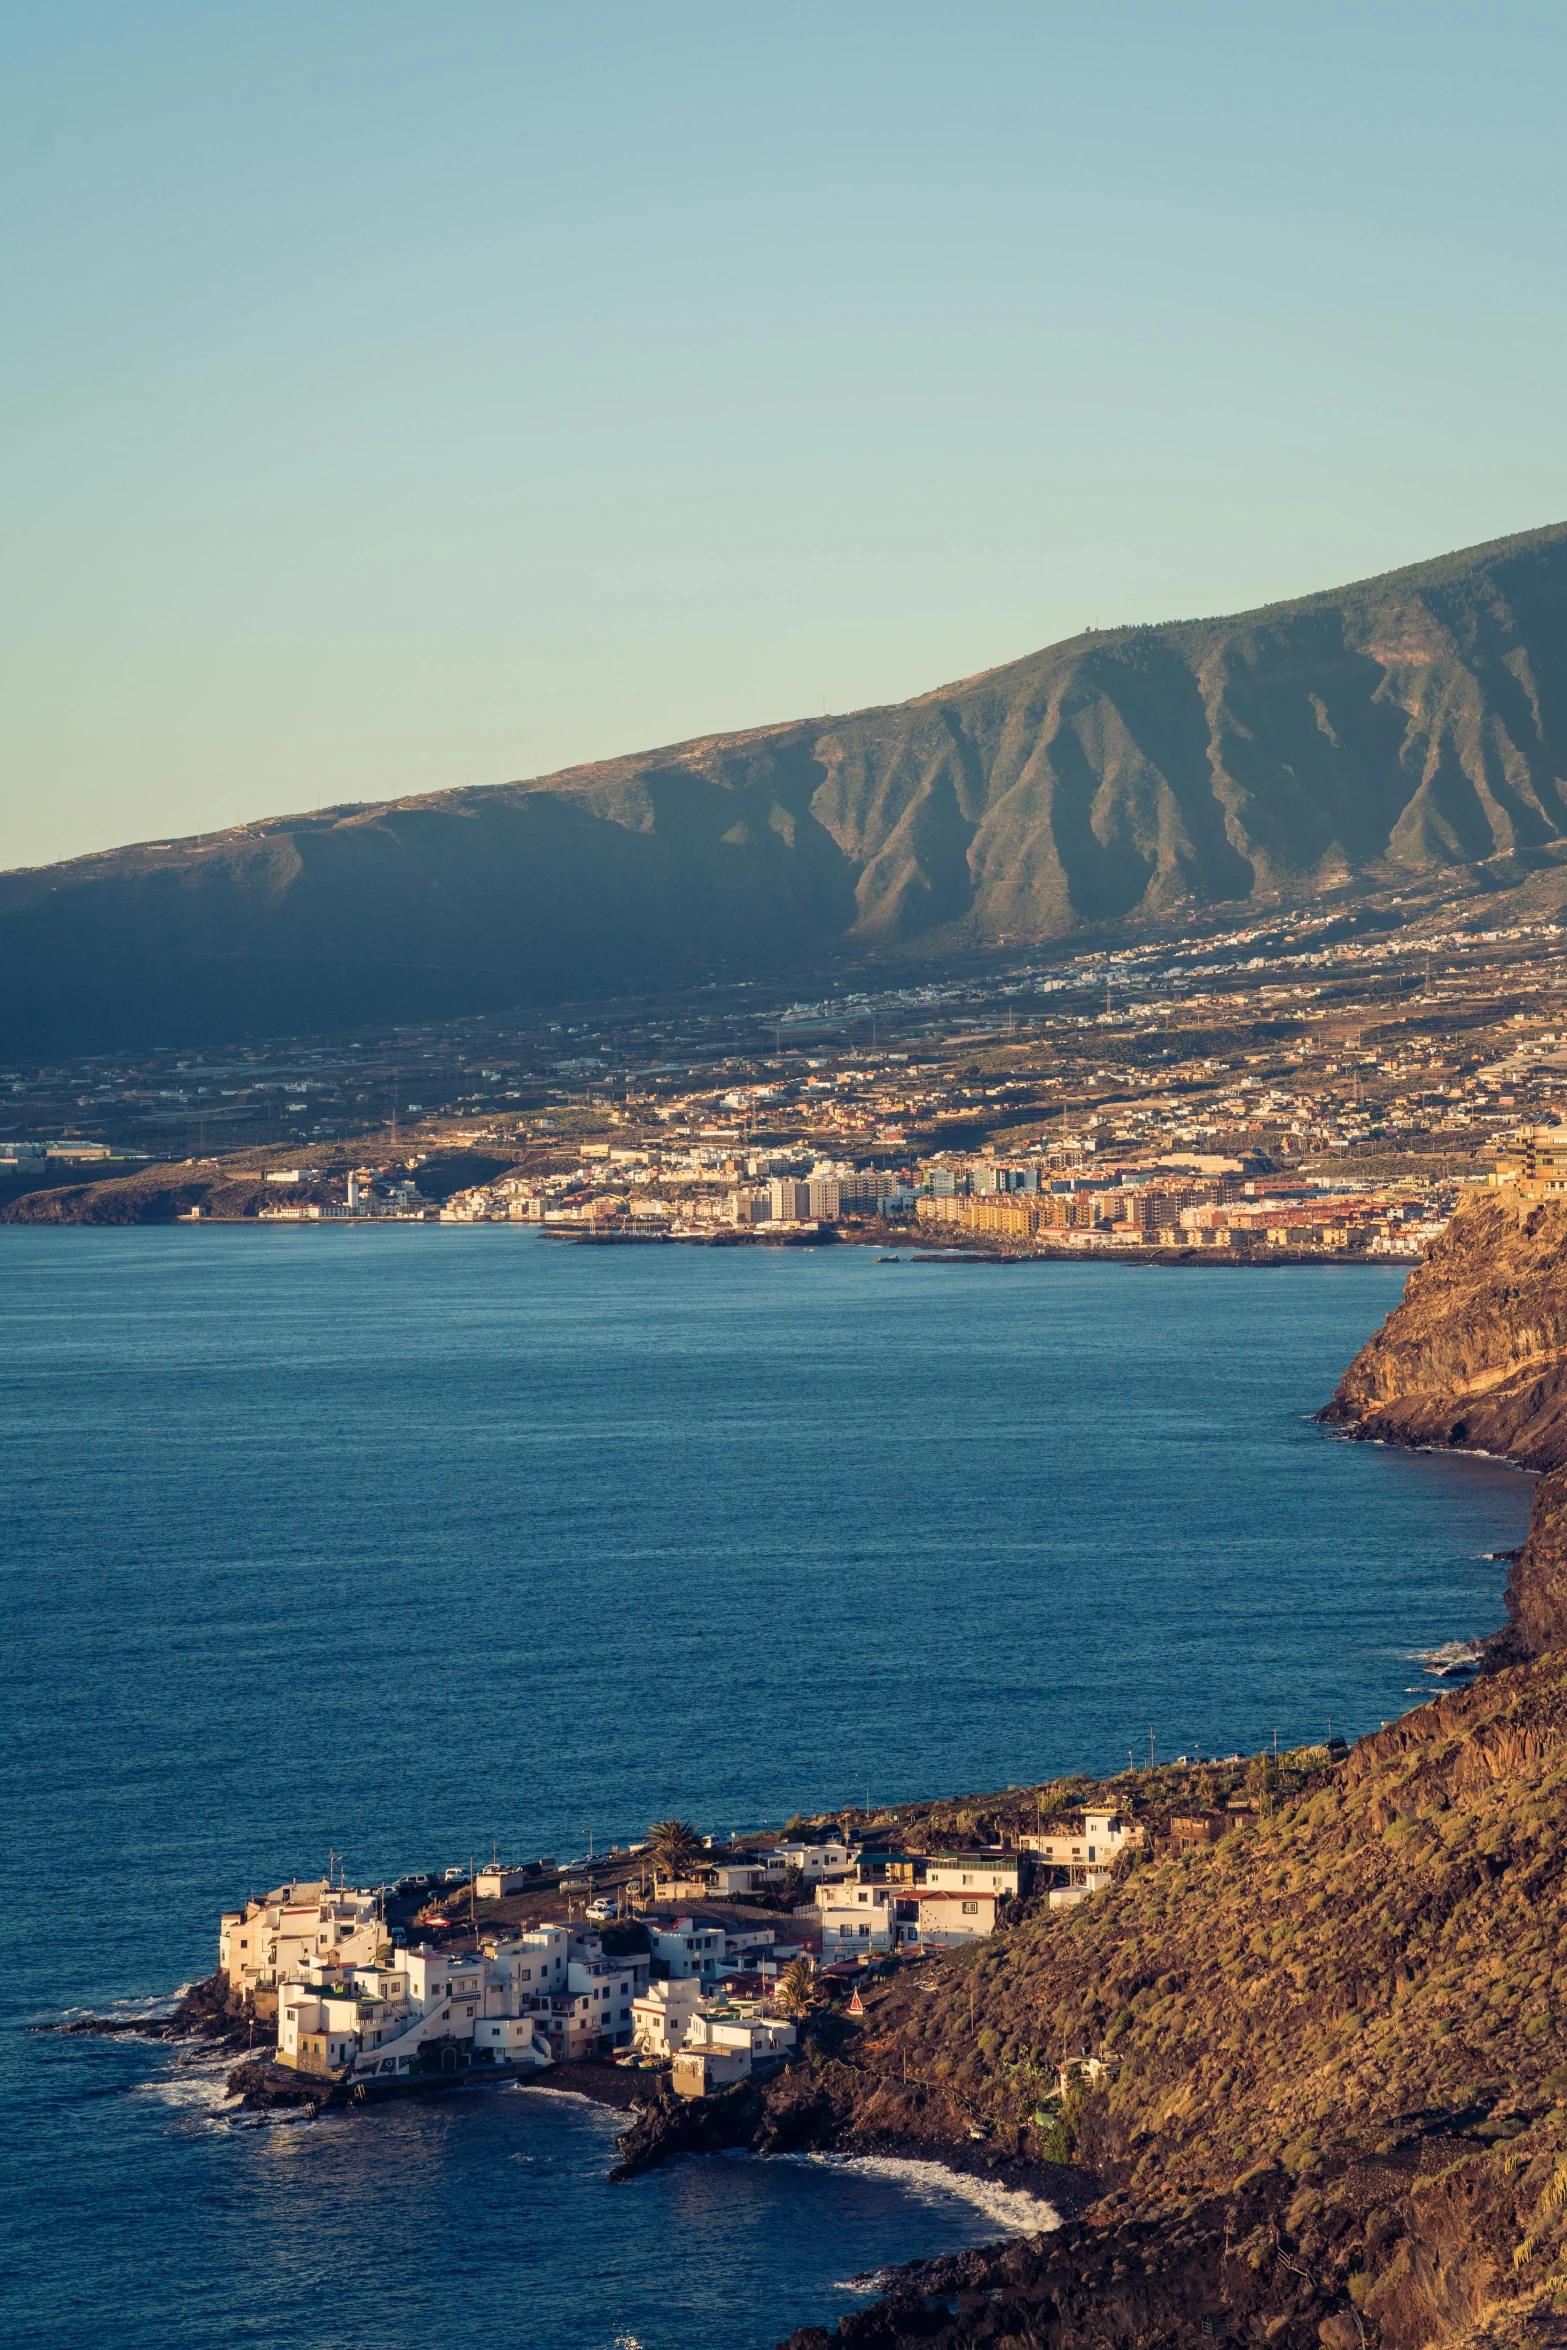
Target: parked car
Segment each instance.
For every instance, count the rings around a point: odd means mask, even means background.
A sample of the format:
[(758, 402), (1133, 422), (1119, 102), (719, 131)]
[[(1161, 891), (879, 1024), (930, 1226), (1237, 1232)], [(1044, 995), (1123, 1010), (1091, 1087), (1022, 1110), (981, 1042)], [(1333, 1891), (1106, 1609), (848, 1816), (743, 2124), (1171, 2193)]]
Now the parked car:
[(617, 1916), (617, 1902), (613, 1897), (602, 1895), (588, 1902), (585, 1913), (587, 1918), (599, 1922), (609, 1922)]
[(445, 1869), (442, 1873), (442, 1881), (447, 1883), (460, 1882), (467, 1882), (468, 1871), (461, 1866), (453, 1866)]

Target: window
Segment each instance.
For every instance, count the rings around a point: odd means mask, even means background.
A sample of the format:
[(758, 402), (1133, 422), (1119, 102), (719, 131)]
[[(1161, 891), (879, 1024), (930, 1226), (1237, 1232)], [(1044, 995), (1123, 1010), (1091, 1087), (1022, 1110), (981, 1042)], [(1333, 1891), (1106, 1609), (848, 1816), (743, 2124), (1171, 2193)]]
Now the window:
[(963, 1914), (978, 1914), (979, 1906), (978, 1901), (964, 1901), (961, 1906)]

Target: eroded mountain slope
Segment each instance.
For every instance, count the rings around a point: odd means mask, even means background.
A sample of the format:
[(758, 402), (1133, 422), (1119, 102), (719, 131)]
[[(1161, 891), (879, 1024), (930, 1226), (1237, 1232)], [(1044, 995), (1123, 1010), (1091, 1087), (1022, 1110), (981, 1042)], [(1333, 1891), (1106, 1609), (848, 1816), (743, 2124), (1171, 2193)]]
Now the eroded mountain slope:
[(326, 810), (0, 877), (0, 972), (13, 1051), (43, 1052), (480, 1010), (502, 1003), (599, 994), (713, 971), (762, 973), (829, 955), (938, 951), (1355, 891), (1435, 876), (1507, 886), (1567, 853), (1567, 524), (1236, 618), (1092, 633), (899, 706), (715, 737), (522, 783)]

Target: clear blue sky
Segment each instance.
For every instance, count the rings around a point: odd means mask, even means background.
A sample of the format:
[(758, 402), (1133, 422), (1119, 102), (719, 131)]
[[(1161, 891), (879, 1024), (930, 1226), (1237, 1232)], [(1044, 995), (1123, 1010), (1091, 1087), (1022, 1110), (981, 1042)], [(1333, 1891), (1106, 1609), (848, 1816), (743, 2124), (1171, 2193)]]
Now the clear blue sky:
[(361, 0), (13, 0), (0, 27), (0, 385), (5, 661), (0, 865), (326, 803), (512, 777), (713, 730), (903, 697), (1095, 624), (1237, 609), (1567, 515), (1566, 8), (1515, 4), (1257, 7), (1255, 0), (673, 3)]

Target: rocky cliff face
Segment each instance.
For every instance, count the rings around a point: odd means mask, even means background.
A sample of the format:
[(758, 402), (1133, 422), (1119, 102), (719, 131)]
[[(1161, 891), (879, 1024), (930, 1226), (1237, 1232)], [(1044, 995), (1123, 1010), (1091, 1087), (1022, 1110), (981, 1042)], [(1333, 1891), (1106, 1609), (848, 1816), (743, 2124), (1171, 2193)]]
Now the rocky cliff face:
[[(798, 2143), (802, 2114), (813, 2107), (818, 2142), (849, 2152), (898, 2140), (935, 2156), (977, 2143), (1016, 2163), (1055, 2136), (1038, 2111), (1059, 2059), (1091, 2044), (1105, 2072), (1068, 2115), (1076, 2164), (1099, 2198), (1061, 2231), (907, 2272), (888, 2302), (841, 2321), (840, 2342), (1081, 2350), (1226, 2341), (1307, 2350), (1421, 2350), (1424, 2344), (1549, 2340), (1556, 2296), (1567, 2296), (1567, 1837), (1567, 1655), (1553, 1653), (1420, 1708), (1219, 1842), (1137, 1866), (1106, 1894), (1062, 1915), (1031, 1906), (992, 1942), (870, 1990), (863, 2024), (834, 2023), (810, 2060), (765, 2092), (749, 2143)], [(829, 2336), (805, 2332), (792, 2350), (823, 2350)]]
[(1567, 858), (1567, 524), (1235, 618), (1092, 633), (895, 707), (711, 738), (517, 784), (334, 808), (0, 877), (0, 980), (12, 1053), (66, 1054), (132, 1043), (430, 1017), (645, 987), (719, 970), (741, 977), (828, 956), (937, 952), (1258, 907), (1424, 881), (1457, 889), (1511, 887)]
[[(1482, 1446), (1544, 1471), (1508, 1596), (1514, 1627), (1479, 1683), (1415, 1710), (1281, 1802), (1269, 1795), (1216, 1846), (1154, 1855), (1104, 1895), (1061, 1916), (1028, 1907), (989, 1943), (873, 1994), (863, 2025), (821, 2034), (811, 2060), (756, 2100), (744, 2142), (972, 2146), (1016, 2164), (1064, 2144), (1099, 2199), (1057, 2232), (905, 2271), (883, 2302), (841, 2321), (835, 2340), (873, 2350), (925, 2344), (944, 2350), (1141, 2350), (1224, 2341), (1295, 2350), (1563, 2350), (1567, 2343), (1567, 1579), (1567, 1209), (1491, 1192), (1471, 1199), (1409, 1282), (1404, 1300), (1348, 1370), (1327, 1416), (1360, 1435), (1407, 1443)], [(1047, 2091), (1055, 2063), (1090, 2046), (1103, 2062), (1099, 2079), (1063, 2104)], [(785, 2350), (827, 2350), (830, 2336), (807, 2329)]]
[(1402, 1303), (1355, 1358), (1324, 1416), (1360, 1436), (1394, 1442), (1486, 1450), (1546, 1472), (1535, 1494), (1528, 1538), (1508, 1577), (1509, 1630), (1493, 1646), (1494, 1661), (1510, 1661), (1567, 1644), (1567, 1204), (1528, 1204), (1506, 1190), (1480, 1194), (1467, 1202), (1408, 1282)]

